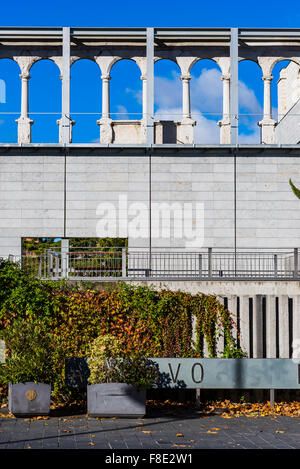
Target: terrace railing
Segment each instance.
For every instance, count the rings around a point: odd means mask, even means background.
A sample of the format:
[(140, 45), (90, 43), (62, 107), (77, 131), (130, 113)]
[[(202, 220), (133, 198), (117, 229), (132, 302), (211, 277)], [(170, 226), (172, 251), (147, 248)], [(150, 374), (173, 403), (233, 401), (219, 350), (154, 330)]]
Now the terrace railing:
[(196, 251), (169, 250), (154, 248), (150, 251), (145, 249), (129, 248), (119, 248), (71, 248), (66, 252), (58, 250), (49, 250), (38, 256), (22, 256), (22, 265), (35, 275), (39, 277), (52, 279), (67, 278), (78, 280), (109, 278), (160, 278), (227, 279), (285, 279), (289, 280), (300, 279), (300, 261), (298, 248), (290, 249), (240, 249), (236, 250), (223, 248), (203, 248)]

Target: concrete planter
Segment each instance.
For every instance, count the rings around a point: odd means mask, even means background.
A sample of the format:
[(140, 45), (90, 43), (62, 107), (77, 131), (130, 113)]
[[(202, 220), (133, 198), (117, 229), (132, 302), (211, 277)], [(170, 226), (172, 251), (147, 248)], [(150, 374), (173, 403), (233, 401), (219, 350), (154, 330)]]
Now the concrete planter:
[(47, 415), (50, 411), (50, 404), (51, 386), (43, 383), (25, 382), (27, 383), (9, 384), (8, 395), (8, 401), (9, 411), (16, 416), (24, 416)]
[(145, 415), (146, 411), (146, 390), (137, 391), (132, 385), (130, 385), (123, 383), (99, 383), (101, 384), (87, 385), (87, 412), (90, 416), (97, 417), (141, 417)]

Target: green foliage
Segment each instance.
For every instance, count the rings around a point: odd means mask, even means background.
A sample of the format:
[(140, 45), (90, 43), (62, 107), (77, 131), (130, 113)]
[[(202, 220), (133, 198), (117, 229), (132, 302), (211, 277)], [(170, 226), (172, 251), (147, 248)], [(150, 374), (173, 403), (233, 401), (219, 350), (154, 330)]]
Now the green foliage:
[(289, 183), (291, 187), (293, 192), (296, 196), (296, 197), (300, 199), (300, 190), (293, 184), (291, 179), (289, 179)]
[(0, 366), (0, 380), (1, 384), (6, 384), (10, 383), (14, 384), (31, 381), (36, 382), (45, 382), (50, 384), (55, 382), (57, 378), (57, 359), (59, 359), (59, 348), (58, 343), (43, 324), (34, 324), (22, 319), (16, 319), (12, 324), (2, 331), (0, 337), (6, 342), (6, 362)]
[(90, 375), (88, 380), (90, 384), (117, 382), (131, 384), (137, 388), (142, 389), (150, 388), (153, 383), (158, 379), (158, 368), (148, 360), (135, 353), (134, 358), (126, 357), (122, 357), (122, 347), (120, 341), (112, 335), (106, 334), (106, 335), (97, 337), (91, 344), (89, 353), (88, 362), (90, 371)]
[(88, 380), (90, 384), (94, 384), (108, 382), (118, 382), (118, 369), (117, 365), (122, 353), (122, 348), (119, 340), (113, 336), (108, 334), (106, 335), (97, 337), (91, 344), (88, 355), (88, 364), (90, 371), (90, 375)]
[[(136, 286), (126, 283), (117, 283), (115, 288), (97, 291), (87, 283), (72, 286), (68, 281), (55, 282), (43, 281), (32, 276), (18, 265), (0, 259), (0, 328), (5, 334), (16, 320), (23, 320), (34, 328), (43, 327), (51, 336), (55, 343), (61, 343), (60, 354), (54, 357), (57, 371), (53, 385), (58, 400), (65, 399), (68, 393), (64, 386), (64, 360), (68, 357), (85, 357), (89, 355), (90, 345), (94, 339), (108, 334), (118, 340), (120, 351), (117, 356), (127, 357), (131, 360), (141, 357), (203, 357), (204, 341), (207, 345), (210, 358), (216, 356), (216, 343), (220, 337), (225, 338), (224, 358), (236, 358), (245, 356), (234, 338), (233, 330), (236, 326), (231, 313), (219, 303), (216, 297), (199, 293), (195, 295), (180, 291), (171, 291), (167, 289), (156, 290), (150, 286)], [(28, 354), (28, 363), (32, 363)], [(131, 369), (128, 364), (127, 373)]]

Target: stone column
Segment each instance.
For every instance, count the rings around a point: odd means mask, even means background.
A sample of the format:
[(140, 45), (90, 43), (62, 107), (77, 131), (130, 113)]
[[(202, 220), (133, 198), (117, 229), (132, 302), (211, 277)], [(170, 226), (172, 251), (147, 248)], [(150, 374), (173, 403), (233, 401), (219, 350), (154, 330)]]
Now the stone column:
[(264, 83), (264, 112), (263, 119), (258, 124), (261, 128), (261, 143), (270, 144), (274, 143), (274, 129), (277, 122), (272, 118), (271, 99), (271, 82), (273, 78), (272, 76), (263, 76), (262, 79)]
[(182, 86), (182, 119), (191, 118), (190, 99), (190, 82), (191, 76), (189, 75), (183, 75), (181, 76)]
[(109, 75), (101, 75), (102, 83), (102, 117), (97, 122), (98, 125), (100, 125), (100, 143), (112, 143), (113, 138), (112, 127), (112, 120), (110, 117), (110, 89), (109, 82), (111, 78)]
[(16, 121), (18, 125), (18, 143), (31, 143), (31, 125), (33, 124), (33, 120), (30, 119), (28, 115), (29, 107), (29, 103), (28, 96), (29, 92), (28, 88), (30, 76), (28, 72), (20, 74), (21, 82), (21, 115)]
[(191, 76), (188, 74), (181, 76), (182, 86), (182, 120), (177, 123), (177, 143), (190, 144), (194, 144), (194, 131), (193, 127), (194, 127), (196, 123), (191, 117), (190, 94), (190, 82)]
[(220, 127), (220, 144), (230, 144), (230, 75), (226, 75), (222, 74), (223, 88), (223, 115), (222, 120), (219, 121), (218, 124)]

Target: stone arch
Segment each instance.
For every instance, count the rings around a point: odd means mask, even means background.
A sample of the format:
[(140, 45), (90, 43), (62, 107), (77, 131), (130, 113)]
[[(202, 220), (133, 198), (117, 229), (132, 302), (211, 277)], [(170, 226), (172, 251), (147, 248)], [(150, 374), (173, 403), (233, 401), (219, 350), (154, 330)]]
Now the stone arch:
[(44, 56), (46, 57), (32, 57), (32, 61), (29, 66), (28, 68), (28, 72), (30, 72), (34, 65), (42, 61), (48, 60), (54, 63), (57, 67), (60, 73), (61, 76), (62, 74), (62, 58), (60, 57), (48, 56)]
[(29, 85), (29, 116), (33, 118), (34, 124), (32, 127), (32, 142), (50, 142), (55, 143), (59, 141), (59, 133), (58, 122), (61, 117), (61, 109), (62, 101), (61, 96), (62, 90), (61, 75), (61, 69), (58, 63), (51, 57), (38, 57), (33, 60), (29, 67), (30, 76)]
[(289, 112), (289, 120), (291, 117), (291, 110), (300, 98), (300, 62), (294, 58), (286, 57), (276, 58), (276, 62), (273, 63), (272, 72), (273, 77), (272, 84), (272, 100), (274, 109), (277, 109), (277, 116), (274, 117), (279, 121)]
[(124, 60), (128, 60), (134, 62), (137, 66), (139, 69), (141, 75), (143, 75), (143, 72), (140, 65), (140, 60), (139, 62), (138, 57), (127, 56), (121, 57), (114, 57), (110, 65), (108, 70), (110, 74), (114, 66), (118, 63)]
[(275, 66), (279, 63), (283, 61), (288, 61), (292, 62), (296, 64), (300, 67), (300, 56), (299, 58), (293, 57), (276, 57), (278, 58), (274, 58), (274, 59), (270, 64), (270, 76), (273, 72), (273, 70)]
[(199, 62), (203, 60), (210, 60), (216, 63), (222, 72), (223, 74), (223, 71), (222, 67), (220, 63), (220, 58), (213, 57), (209, 57), (203, 56), (205, 57), (197, 57), (193, 59), (188, 69), (188, 72), (191, 73), (193, 67)]
[(20, 65), (18, 61), (15, 57), (9, 56), (1, 56), (0, 59), (0, 63), (1, 65), (1, 60), (8, 60), (12, 62), (16, 63), (17, 67), (18, 66), (20, 74), (22, 71)]
[(11, 57), (0, 57), (0, 120), (1, 118), (0, 127), (0, 143), (16, 143), (18, 139), (17, 134), (17, 129), (16, 120), (20, 117), (21, 101), (21, 85), (20, 74), (21, 70), (18, 62)]
[(175, 58), (161, 57), (156, 57), (154, 67), (154, 91), (155, 113), (158, 119), (163, 121), (166, 120), (180, 120), (182, 115), (182, 85), (180, 79), (182, 75), (182, 71), (180, 66)]
[(261, 143), (261, 131), (259, 127), (263, 119), (264, 115), (263, 102), (264, 104), (264, 81), (263, 83), (264, 70), (259, 60), (253, 57), (241, 57), (239, 60), (239, 85), (238, 89), (239, 97), (239, 118), (238, 122), (239, 130), (239, 139), (240, 143), (249, 144), (257, 144)]
[(86, 55), (88, 56), (71, 56), (70, 61), (70, 68), (72, 71), (72, 66), (76, 63), (81, 62), (79, 61), (85, 60), (93, 62), (97, 64), (101, 73), (101, 69), (96, 59), (96, 57), (90, 56)]
[[(223, 71), (220, 65), (216, 59), (202, 57), (201, 59), (194, 61), (193, 65), (190, 69), (191, 75), (191, 117), (196, 122), (195, 129), (195, 143), (200, 144), (213, 144), (224, 143), (220, 137), (220, 123), (225, 126), (225, 120), (223, 123), (223, 85), (222, 81)], [(228, 81), (229, 77), (227, 73)]]
[[(72, 120), (75, 124), (72, 129), (72, 141), (76, 143), (85, 143), (96, 142), (99, 138), (99, 129), (97, 124), (97, 120), (101, 115), (102, 88), (101, 83), (101, 69), (95, 59), (91, 57), (75, 57), (71, 64), (70, 91), (70, 112)], [(84, 83), (83, 87), (80, 85)]]
[(134, 58), (119, 57), (114, 62), (110, 68), (110, 115), (113, 120), (141, 120), (143, 115), (142, 102), (142, 72), (140, 67)]

